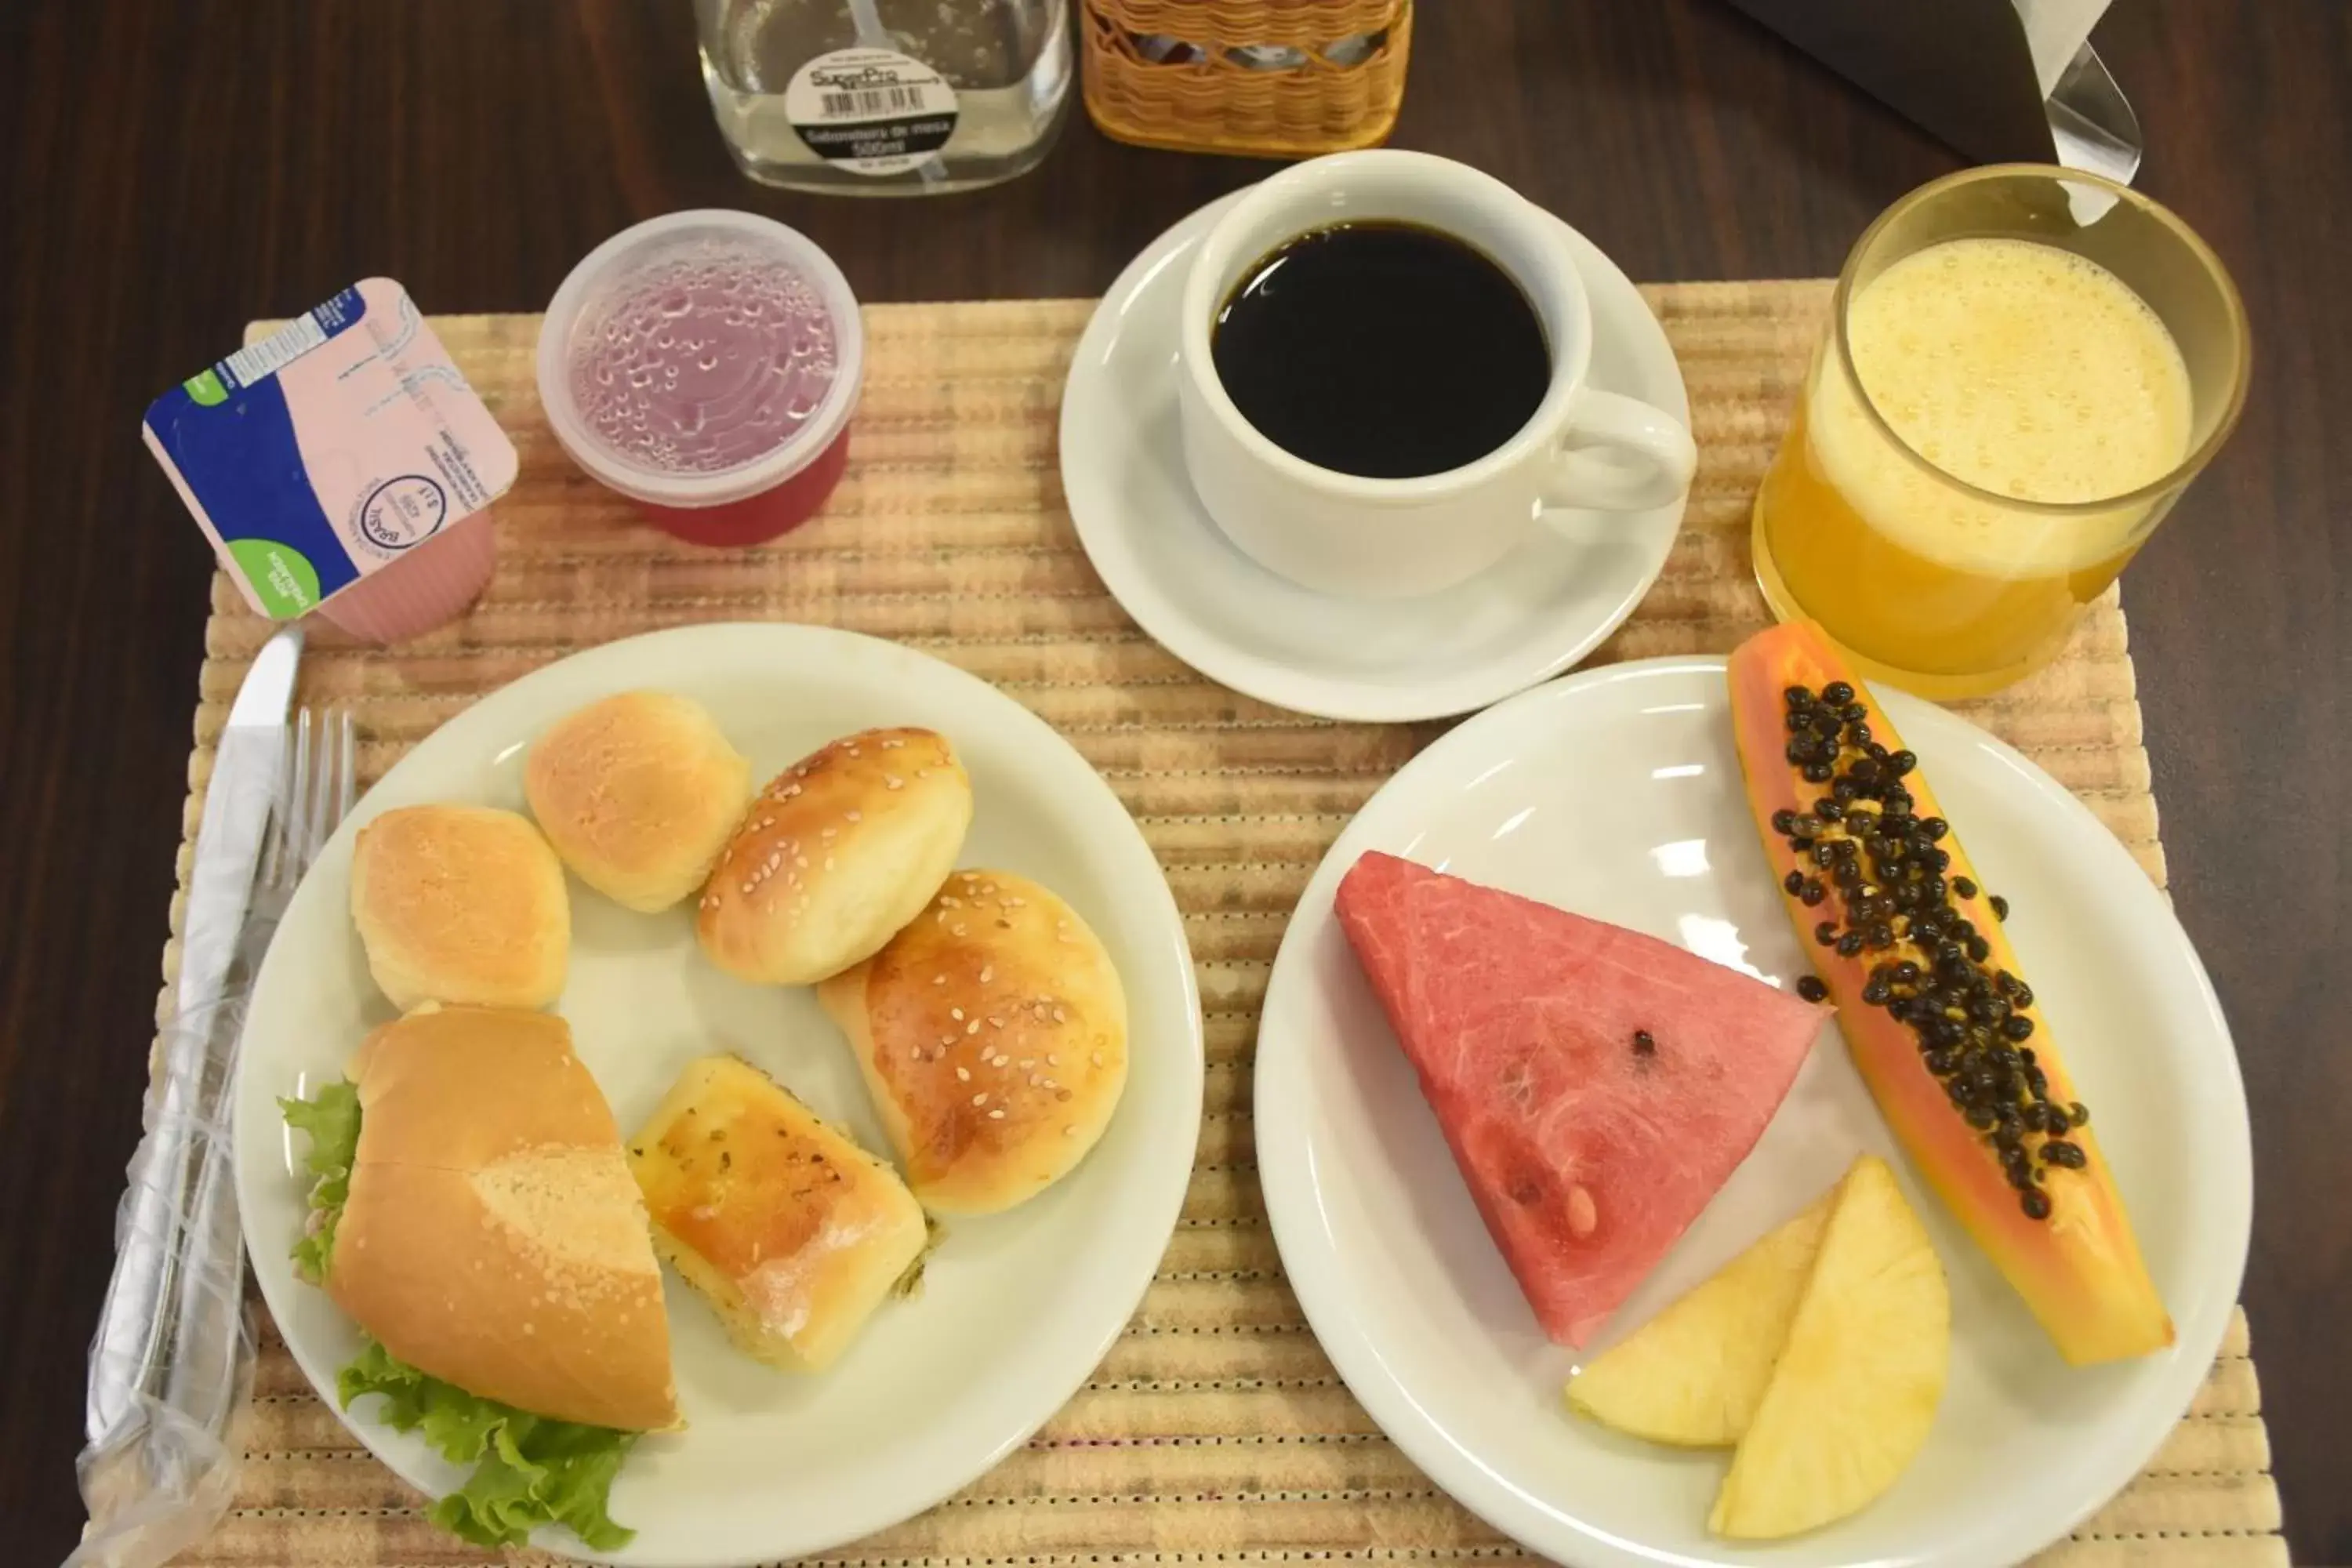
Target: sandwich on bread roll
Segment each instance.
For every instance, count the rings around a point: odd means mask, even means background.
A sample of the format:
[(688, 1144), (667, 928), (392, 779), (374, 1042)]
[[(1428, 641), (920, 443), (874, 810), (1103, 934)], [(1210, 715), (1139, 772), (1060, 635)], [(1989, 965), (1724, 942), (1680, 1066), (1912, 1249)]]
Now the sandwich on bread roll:
[(850, 1041), (915, 1195), (926, 1209), (943, 1215), (985, 1215), (1024, 1202), (1072, 1170), (1102, 1135), (1122, 1091), (1127, 1075), (1128, 1016), (1120, 978), (1098, 939), (1056, 895), (1027, 879), (1001, 870), (959, 870), (921, 913), (876, 955), (819, 985), (819, 1001)]
[(713, 963), (732, 976), (757, 984), (805, 984), (839, 972), (874, 953), (924, 907), (952, 868), (973, 814), (970, 780), (946, 738), (927, 729), (869, 730), (835, 741), (777, 776), (752, 803), (709, 879), (698, 909), (697, 935)]
[(676, 904), (699, 889), (741, 816), (751, 792), (751, 769), (704, 708), (688, 699), (656, 690), (636, 690), (603, 699), (562, 719), (532, 742), (524, 769), (524, 790), (534, 818), (562, 861), (589, 886), (630, 909), (651, 913)]
[(392, 809), (370, 820), (356, 835), (352, 862), (351, 905), (373, 978), (393, 1004), (404, 1012), (427, 1001), (537, 1009), (551, 1005), (562, 991), (571, 928), (562, 868), (539, 830), (516, 813), (475, 805), (429, 805)]
[(786, 1372), (815, 1372), (832, 1364), (888, 1294), (906, 1280), (927, 1247), (928, 1226), (921, 1210), (894, 1171), (820, 1118), (760, 1071), (732, 1056), (711, 1056), (691, 1064), (628, 1148), (629, 1164), (649, 1207), (657, 1251), (713, 1306), (738, 1348)]
[[(537, 1523), (563, 1522), (593, 1545), (618, 1546), (629, 1537), (604, 1510), (610, 1480), (637, 1432), (678, 1426), (662, 1279), (613, 1115), (559, 1017), (528, 1010), (428, 1005), (372, 1033), (349, 1066), (348, 1079), (282, 1105), (289, 1124), (310, 1135), (313, 1217), (296, 1260), (372, 1341), (338, 1380), (343, 1404), (370, 1392), (385, 1395), (379, 1418), (403, 1431), (419, 1426), (447, 1459), (478, 1467), (467, 1486), (436, 1506), (435, 1521), (484, 1544), (520, 1544)], [(501, 1426), (522, 1467), (494, 1438)]]

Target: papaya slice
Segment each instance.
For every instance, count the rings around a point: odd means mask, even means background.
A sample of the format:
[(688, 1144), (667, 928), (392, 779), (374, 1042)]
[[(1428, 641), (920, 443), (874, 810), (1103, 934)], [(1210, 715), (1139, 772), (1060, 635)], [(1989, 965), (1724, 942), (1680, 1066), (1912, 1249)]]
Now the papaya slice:
[(2069, 1363), (2084, 1365), (2147, 1354), (2173, 1342), (2173, 1326), (2149, 1277), (2123, 1203), (2051, 1031), (2002, 929), (2003, 917), (1889, 718), (1815, 625), (1792, 622), (1750, 637), (1729, 660), (1730, 700), (1747, 794), (1786, 904), (1831, 1000), (1851, 1054), (1883, 1114), (1933, 1190), (2012, 1285)]

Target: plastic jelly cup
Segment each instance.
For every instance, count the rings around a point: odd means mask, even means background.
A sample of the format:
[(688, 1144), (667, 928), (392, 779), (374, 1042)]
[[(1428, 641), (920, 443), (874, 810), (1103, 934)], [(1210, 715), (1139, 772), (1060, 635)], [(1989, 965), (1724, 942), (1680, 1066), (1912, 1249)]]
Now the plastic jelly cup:
[[(840, 269), (814, 242), (790, 227), (756, 215), (726, 209), (699, 209), (671, 214), (634, 226), (598, 246), (572, 270), (547, 308), (537, 346), (536, 373), (544, 413), (561, 446), (591, 478), (636, 502), (648, 521), (678, 538), (705, 546), (740, 547), (764, 542), (808, 521), (824, 504), (844, 472), (863, 373), (863, 328), (856, 300)], [(660, 268), (710, 256), (813, 294), (831, 323), (835, 368), (815, 405), (765, 445), (726, 466), (661, 466), (627, 452), (598, 432), (581, 406), (572, 374), (575, 338), (584, 324), (593, 331)], [(732, 395), (712, 401), (740, 406)]]
[(369, 574), (321, 603), (314, 613), (352, 636), (379, 645), (404, 641), (452, 621), (478, 599), (495, 574), (496, 535), (489, 511), (477, 511), (425, 543), (394, 568)]

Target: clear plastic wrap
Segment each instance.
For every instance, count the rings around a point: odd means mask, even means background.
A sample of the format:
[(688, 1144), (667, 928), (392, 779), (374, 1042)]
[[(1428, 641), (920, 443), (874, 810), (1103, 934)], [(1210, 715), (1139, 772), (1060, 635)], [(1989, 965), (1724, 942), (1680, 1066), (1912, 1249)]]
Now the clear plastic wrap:
[(131, 1160), (116, 1225), (117, 1264), (90, 1352), (86, 1427), (89, 1442), (76, 1466), (90, 1521), (66, 1568), (156, 1568), (213, 1531), (233, 1499), (240, 1456), (233, 1428), (251, 1393), (256, 1332), (245, 1302), (242, 1240), (235, 1194), (229, 1095), (251, 980), (276, 925), (275, 909), (258, 920), (251, 903), (264, 836), (283, 787), (286, 739), (283, 713), (299, 637), (280, 635), (287, 644), (270, 670), (278, 722), (232, 722), (218, 747), (197, 841), (173, 1016), (160, 1035), (142, 1138)]
[(91, 1353), (89, 1445), (76, 1466), (90, 1523), (67, 1568), (145, 1568), (161, 1564), (209, 1533), (229, 1506), (239, 1459), (231, 1427), (251, 1392), (255, 1331), (244, 1300), (243, 1258), (233, 1184), (226, 1092), (244, 1005), (241, 994), (177, 1020), (163, 1040), (167, 1077), (152, 1101), (116, 1223), (118, 1271)]

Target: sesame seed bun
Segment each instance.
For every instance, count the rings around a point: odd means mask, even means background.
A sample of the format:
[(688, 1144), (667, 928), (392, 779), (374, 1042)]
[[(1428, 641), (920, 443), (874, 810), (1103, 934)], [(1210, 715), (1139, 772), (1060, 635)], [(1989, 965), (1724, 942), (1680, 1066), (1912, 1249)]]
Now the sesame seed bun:
[(759, 984), (805, 985), (868, 958), (921, 910), (952, 868), (973, 815), (971, 783), (946, 738), (926, 729), (878, 729), (837, 739), (777, 776), (753, 803), (714, 868), (698, 908), (697, 936), (715, 965), (738, 978)]
[(630, 909), (651, 913), (668, 908), (698, 891), (738, 824), (751, 793), (751, 768), (704, 708), (690, 700), (657, 690), (623, 692), (589, 705), (560, 720), (533, 742), (524, 769), (524, 787), (532, 815), (562, 862), (587, 885)]
[(1032, 881), (1000, 870), (959, 870), (917, 919), (872, 958), (818, 986), (820, 1003), (849, 1038), (917, 1199), (929, 1211), (945, 1215), (990, 1214), (1024, 1202), (1075, 1168), (1106, 1130), (1124, 1087), (1127, 1070), (1128, 1013), (1119, 975), (1098, 939), (1061, 899)]
[(569, 908), (562, 865), (532, 823), (515, 813), (475, 805), (429, 805), (384, 811), (360, 829), (353, 845), (350, 903), (373, 978), (394, 1005), (405, 1011), (427, 1001), (537, 1009), (553, 1003), (564, 984), (570, 937)]
[(355, 1163), (323, 1283), (331, 1300), (396, 1358), (472, 1394), (553, 1418), (636, 1431), (678, 1425), (662, 1285), (639, 1193), (628, 1172), (614, 1117), (560, 1018), (536, 1012), (461, 1006), (419, 1010), (371, 1034), (350, 1068), (362, 1111)]

